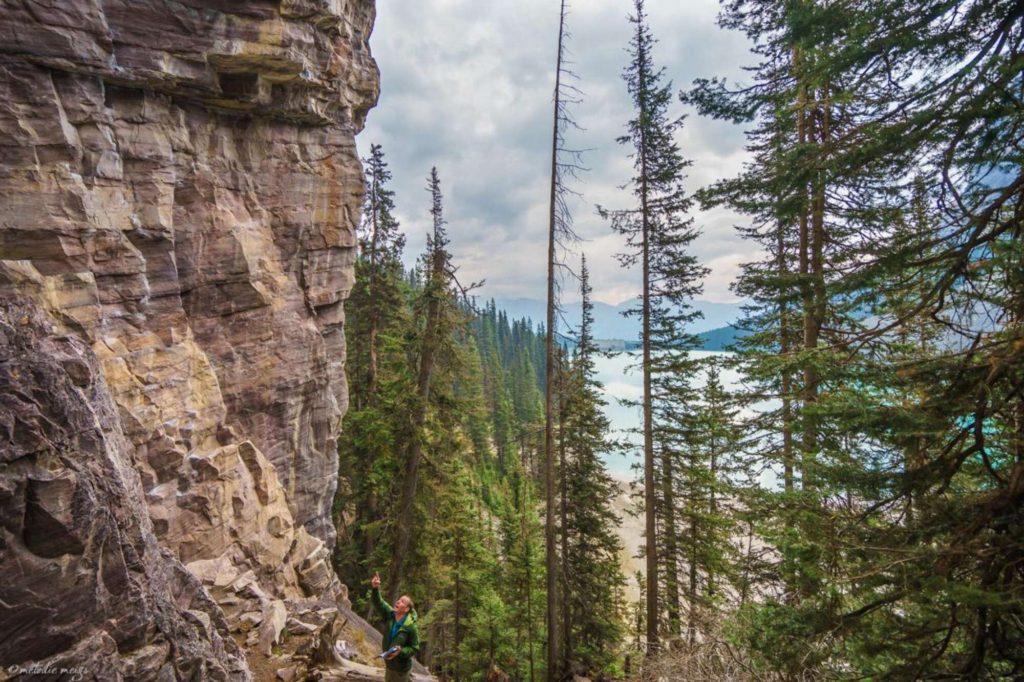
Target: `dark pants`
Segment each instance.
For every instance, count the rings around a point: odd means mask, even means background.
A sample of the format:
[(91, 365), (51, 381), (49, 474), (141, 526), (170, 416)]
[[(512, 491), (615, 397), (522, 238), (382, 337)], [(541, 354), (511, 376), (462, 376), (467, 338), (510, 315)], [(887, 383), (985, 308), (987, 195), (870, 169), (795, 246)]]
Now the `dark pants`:
[(411, 671), (402, 672), (394, 671), (390, 669), (386, 669), (385, 682), (410, 682)]

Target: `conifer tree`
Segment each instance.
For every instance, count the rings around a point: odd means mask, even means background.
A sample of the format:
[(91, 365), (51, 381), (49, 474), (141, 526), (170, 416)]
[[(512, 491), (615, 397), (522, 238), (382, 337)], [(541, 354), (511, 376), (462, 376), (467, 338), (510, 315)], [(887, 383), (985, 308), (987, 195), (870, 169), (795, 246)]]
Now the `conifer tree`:
[(597, 349), (592, 335), (593, 313), (588, 271), (584, 258), (580, 270), (582, 317), (574, 358), (566, 370), (564, 419), (560, 429), (560, 443), (565, 453), (562, 475), (565, 512), (563, 519), (564, 594), (567, 617), (563, 625), (567, 633), (565, 658), (593, 675), (605, 672), (617, 654), (617, 646), (626, 634), (621, 613), (621, 595), (625, 582), (619, 563), (620, 543), (616, 531), (620, 522), (610, 504), (619, 494), (618, 486), (605, 470), (601, 455), (611, 449), (608, 439), (609, 423), (603, 412), (605, 402), (595, 378)]
[[(649, 343), (651, 354), (650, 370), (651, 382), (652, 437), (655, 457), (656, 515), (660, 521), (656, 535), (657, 557), (665, 611), (665, 633), (668, 638), (678, 637), (682, 632), (680, 571), (686, 557), (684, 535), (688, 523), (690, 534), (698, 532), (692, 515), (684, 515), (688, 500), (694, 497), (692, 487), (698, 466), (692, 456), (694, 421), (698, 394), (691, 382), (698, 372), (699, 363), (690, 352), (699, 344), (698, 338), (684, 331), (695, 316), (686, 301), (686, 289), (682, 289), (663, 297), (653, 297), (650, 308), (651, 328)], [(679, 266), (704, 274), (691, 257), (680, 254)], [(680, 294), (676, 302), (670, 300), (674, 293)], [(692, 574), (694, 567), (692, 561), (687, 561)], [(657, 275), (667, 282), (671, 278)]]
[(423, 450), (424, 428), (429, 408), (432, 381), (439, 350), (452, 328), (450, 320), (454, 304), (451, 288), (451, 264), (447, 246), (449, 242), (446, 231), (439, 177), (435, 166), (428, 177), (428, 190), (431, 195), (432, 234), (428, 235), (427, 252), (424, 258), (425, 281), (422, 296), (424, 319), (417, 362), (416, 401), (412, 414), (411, 433), (403, 471), (400, 493), (400, 509), (395, 522), (395, 540), (387, 584), (390, 598), (396, 598), (403, 575), (403, 563), (409, 550), (413, 529), (417, 485)]
[(364, 575), (385, 548), (376, 547), (382, 536), (383, 513), (379, 504), (389, 495), (398, 464), (393, 453), (393, 443), (401, 442), (402, 434), (396, 416), (408, 414), (404, 399), (411, 383), (405, 365), (407, 333), (410, 317), (407, 307), (408, 287), (404, 277), (401, 256), (405, 241), (394, 215), (394, 193), (387, 187), (391, 177), (380, 145), (371, 145), (371, 156), (366, 161), (366, 191), (353, 290), (346, 304), (348, 321), (345, 328), (349, 352), (347, 362), (352, 403), (343, 423), (345, 437), (339, 440), (339, 481), (333, 514), (339, 538), (335, 554), (336, 567), (344, 575)]
[(545, 598), (544, 593), (544, 580), (543, 529), (537, 511), (538, 507), (529, 478), (519, 462), (513, 459), (510, 465), (506, 498), (501, 510), (502, 522), (502, 554), (507, 558), (501, 576), (502, 591), (515, 629), (514, 635), (515, 649), (518, 656), (513, 665), (505, 664), (505, 670), (511, 673), (514, 679), (527, 679), (535, 682), (539, 659), (543, 652), (536, 647), (543, 632)]
[[(661, 377), (664, 396), (683, 397), (676, 386), (668, 386), (687, 360), (686, 351), (696, 340), (686, 334), (684, 326), (696, 316), (687, 303), (699, 290), (704, 270), (686, 250), (698, 233), (685, 215), (691, 203), (682, 186), (686, 162), (673, 137), (682, 124), (682, 118), (671, 118), (667, 109), (672, 99), (670, 83), (664, 82), (664, 71), (654, 66), (652, 51), (655, 41), (647, 23), (643, 0), (634, 0), (635, 14), (629, 18), (635, 29), (629, 50), (631, 61), (623, 76), (633, 102), (635, 116), (627, 123), (627, 132), (618, 142), (632, 146), (635, 174), (630, 183), (637, 207), (625, 210), (599, 210), (616, 231), (626, 236), (628, 251), (619, 258), (625, 266), (640, 265), (642, 286), (639, 308), (633, 313), (641, 317), (643, 392), (644, 505), (646, 518), (647, 642), (650, 652), (659, 648), (659, 604), (658, 487), (656, 431), (656, 376)], [(671, 468), (663, 465), (661, 469), (662, 494), (672, 490)], [(661, 448), (667, 453), (671, 446)]]
[(401, 257), (406, 238), (399, 231), (399, 224), (394, 215), (394, 192), (386, 187), (391, 177), (380, 145), (371, 145), (371, 156), (365, 162), (367, 191), (364, 205), (363, 234), (360, 239), (360, 256), (367, 272), (365, 288), (367, 315), (355, 318), (368, 321), (365, 333), (365, 346), (368, 351), (365, 398), (367, 404), (372, 406), (376, 397), (380, 329), (387, 321), (386, 315), (394, 313), (402, 304), (400, 287)]
[(474, 495), (478, 484), (460, 456), (462, 450), (454, 439), (448, 451), (448, 457), (439, 462), (431, 492), (437, 519), (431, 534), (436, 540), (438, 563), (433, 568), (433, 594), (442, 598), (444, 603), (435, 603), (430, 618), (431, 633), (437, 633), (445, 644), (438, 662), (445, 678), (454, 680), (471, 679), (474, 672), (486, 669), (497, 660), (496, 642), (500, 638), (491, 634), (505, 628), (505, 604), (493, 594), (496, 589), (493, 579), (497, 572), (495, 552), (488, 545), (488, 532), (484, 523), (482, 501)]
[[(775, 668), (827, 677), (852, 668), (872, 677), (903, 679), (952, 678), (979, 679), (1017, 674), (1023, 664), (1018, 610), (1006, 607), (1024, 587), (1012, 558), (1022, 545), (1009, 539), (1021, 516), (1013, 477), (1024, 470), (1017, 455), (1021, 434), (1011, 415), (1020, 405), (1018, 352), (1020, 291), (1021, 108), (1017, 105), (1021, 8), (1014, 2), (830, 3), (809, 0), (785, 5), (754, 1), (729, 3), (722, 20), (752, 37), (763, 60), (755, 73), (757, 85), (729, 93), (721, 82), (704, 81), (692, 99), (708, 114), (761, 121), (754, 143), (763, 153), (746, 176), (772, 191), (767, 198), (742, 178), (720, 185), (718, 196), (785, 233), (778, 253), (796, 254), (801, 276), (795, 281), (804, 334), (792, 358), (765, 344), (751, 363), (767, 386), (795, 368), (793, 429), (799, 433), (801, 488), (781, 507), (795, 523), (761, 523), (763, 536), (780, 550), (780, 575), (794, 587), (789, 598), (745, 610), (751, 643)], [(762, 302), (780, 301), (781, 281), (772, 276), (744, 283)], [(781, 145), (769, 145), (767, 133), (782, 111), (790, 113)]]
[(687, 436), (690, 445), (685, 457), (681, 458), (680, 483), (680, 515), (686, 528), (678, 539), (680, 556), (684, 557), (688, 571), (686, 640), (693, 647), (698, 637), (716, 629), (720, 621), (715, 612), (726, 605), (724, 595), (736, 591), (735, 571), (740, 560), (736, 553), (738, 485), (748, 464), (737, 452), (738, 433), (736, 419), (737, 411), (721, 382), (719, 362), (713, 356), (704, 362), (705, 381), (691, 416)]

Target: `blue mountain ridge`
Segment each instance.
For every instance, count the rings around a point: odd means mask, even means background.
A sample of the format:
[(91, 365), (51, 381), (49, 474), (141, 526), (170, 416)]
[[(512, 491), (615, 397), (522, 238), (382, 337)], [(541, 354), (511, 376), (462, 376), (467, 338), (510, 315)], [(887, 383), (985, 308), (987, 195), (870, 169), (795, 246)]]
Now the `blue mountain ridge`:
[[(696, 320), (690, 330), (703, 340), (701, 350), (723, 350), (744, 332), (733, 326), (741, 314), (741, 303), (721, 303), (699, 300), (694, 300), (692, 306), (703, 314), (703, 319)], [(641, 320), (636, 316), (625, 317), (622, 313), (638, 304), (635, 299), (612, 305), (602, 302), (594, 302), (594, 338), (605, 341), (622, 341), (628, 343), (639, 339)], [(503, 310), (510, 319), (516, 320), (526, 318), (537, 324), (543, 323), (546, 316), (545, 301), (526, 298), (495, 298), (495, 305), (498, 310)], [(559, 337), (569, 341), (573, 336), (580, 323), (581, 312), (578, 302), (563, 304), (557, 328)]]

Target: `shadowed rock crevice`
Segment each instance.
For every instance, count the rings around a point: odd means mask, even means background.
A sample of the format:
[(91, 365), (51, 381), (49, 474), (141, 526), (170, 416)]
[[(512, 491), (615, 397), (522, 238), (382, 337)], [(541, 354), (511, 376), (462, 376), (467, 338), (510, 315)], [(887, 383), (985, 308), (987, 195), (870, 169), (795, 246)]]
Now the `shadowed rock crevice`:
[[(83, 554), (84, 544), (74, 530), (74, 495), (78, 484), (73, 473), (67, 472), (58, 477), (47, 479), (27, 478), (25, 512), (22, 528), (22, 538), (25, 545), (30, 551), (41, 557), (54, 558), (67, 554)], [(78, 513), (86, 512), (87, 504), (84, 500), (79, 500)]]

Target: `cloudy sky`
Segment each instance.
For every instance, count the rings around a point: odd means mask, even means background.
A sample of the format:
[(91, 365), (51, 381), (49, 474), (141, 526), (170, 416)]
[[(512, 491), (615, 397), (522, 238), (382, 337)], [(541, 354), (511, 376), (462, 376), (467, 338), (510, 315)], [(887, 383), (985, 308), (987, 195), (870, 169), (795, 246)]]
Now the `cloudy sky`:
[[(452, 249), (462, 282), (486, 280), (482, 296), (544, 298), (551, 108), (559, 1), (555, 0), (380, 0), (371, 47), (381, 69), (381, 97), (357, 143), (364, 157), (371, 142), (381, 144), (392, 171), (399, 218), (408, 237), (407, 261), (422, 251), (429, 223), (426, 177), (433, 164), (439, 168)], [(569, 139), (572, 147), (588, 149), (583, 161), (589, 169), (574, 188), (583, 195), (573, 206), (576, 229), (585, 240), (577, 247), (587, 254), (596, 299), (615, 305), (639, 292), (638, 273), (621, 269), (613, 255), (622, 249), (622, 240), (595, 214), (594, 205), (629, 208), (630, 195), (620, 188), (632, 174), (627, 148), (614, 143), (632, 113), (621, 74), (628, 58), (630, 0), (575, 0), (569, 9), (570, 55), (585, 100), (572, 111), (582, 130)], [(744, 36), (716, 27), (717, 0), (647, 0), (650, 25), (658, 42), (654, 55), (677, 91), (699, 77), (718, 75), (742, 81), (742, 66), (753, 62)], [(678, 140), (685, 155), (694, 161), (687, 187), (692, 189), (737, 172), (745, 158), (743, 130), (727, 124), (704, 119), (691, 114)], [(728, 287), (741, 261), (751, 258), (751, 248), (736, 237), (732, 225), (739, 219), (720, 209), (695, 216), (704, 233), (693, 250), (713, 270), (705, 285), (704, 299), (722, 302), (735, 301)], [(692, 113), (677, 104), (673, 113)]]

